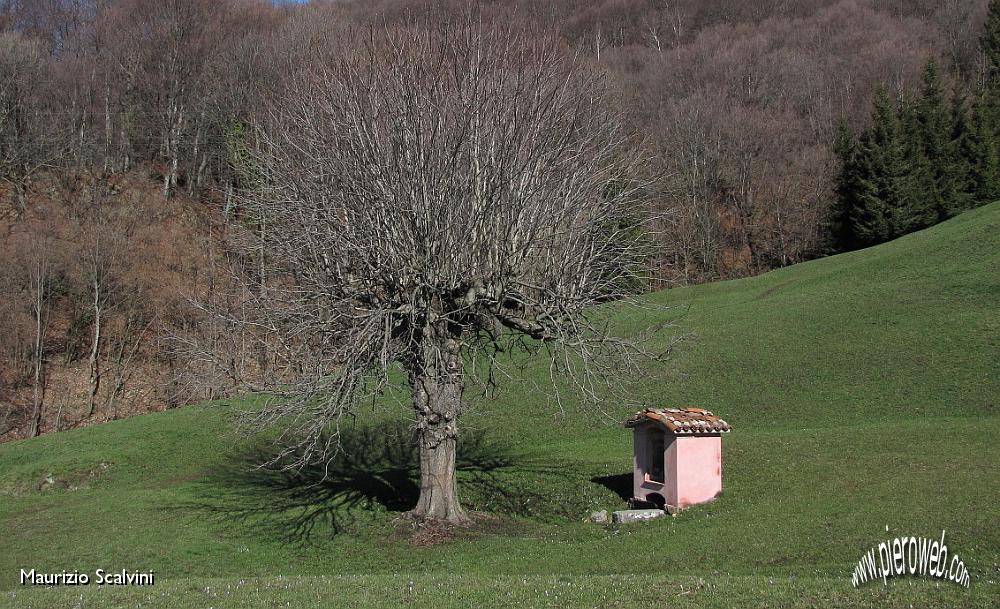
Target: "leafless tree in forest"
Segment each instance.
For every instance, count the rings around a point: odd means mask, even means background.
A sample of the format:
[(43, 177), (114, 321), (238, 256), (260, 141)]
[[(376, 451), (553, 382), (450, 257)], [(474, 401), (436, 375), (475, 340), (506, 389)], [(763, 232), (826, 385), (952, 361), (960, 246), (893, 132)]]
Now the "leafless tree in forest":
[(0, 180), (12, 188), (15, 195), (15, 210), (18, 215), (24, 213), (26, 192), (30, 185), (32, 177), (51, 162), (60, 153), (50, 129), (51, 121), (45, 112), (44, 95), (40, 90), (46, 67), (45, 56), (40, 44), (15, 32), (0, 32)]
[[(410, 391), (420, 453), (421, 495), (409, 517), (461, 523), (467, 519), (456, 491), (455, 456), (466, 381), (491, 382), (497, 355), (530, 344), (549, 353), (551, 373), (578, 388), (581, 402), (596, 404), (642, 361), (645, 342), (615, 336), (595, 304), (628, 297), (642, 283), (641, 264), (646, 258), (638, 211), (637, 148), (622, 129), (603, 76), (582, 66), (554, 38), (483, 27), (472, 19), (456, 24), (421, 27), (375, 27), (350, 39), (343, 57), (300, 76), (257, 131), (261, 146), (252, 161), (257, 184), (244, 192), (248, 218), (253, 218), (243, 250), (254, 261), (262, 245), (268, 276), (261, 290), (254, 270), (234, 306), (213, 311), (227, 324), (230, 348), (203, 349), (194, 356), (229, 374), (242, 388), (274, 396), (247, 421), (253, 429), (280, 424), (286, 456), (294, 454), (301, 462), (322, 458), (336, 450), (340, 420), (358, 404), (390, 387), (393, 366), (402, 367)], [(268, 344), (274, 373), (253, 379), (254, 359), (233, 356), (246, 337)]]
[(104, 322), (110, 294), (110, 266), (108, 258), (108, 244), (102, 239), (103, 235), (98, 234), (92, 243), (86, 263), (87, 267), (86, 273), (90, 290), (93, 319), (92, 325), (93, 333), (88, 361), (89, 371), (88, 410), (88, 418), (95, 414), (102, 375), (100, 364), (100, 352), (103, 336)]
[[(82, 274), (85, 280), (91, 317), (92, 334), (88, 359), (89, 378), (87, 418), (93, 417), (96, 413), (103, 375), (101, 354), (107, 339), (107, 323), (130, 295), (130, 287), (122, 280), (133, 231), (133, 220), (126, 209), (109, 205), (104, 183), (94, 183), (86, 229), (82, 231), (84, 240), (81, 249)], [(121, 332), (129, 336), (123, 340), (130, 343), (129, 326), (127, 322)], [(113, 401), (114, 391), (113, 387), (109, 402)]]
[(41, 431), (45, 393), (45, 339), (48, 321), (50, 295), (52, 279), (52, 270), (45, 249), (39, 248), (35, 253), (29, 269), (28, 295), (30, 299), (30, 308), (35, 325), (32, 355), (33, 372), (32, 387), (32, 410), (29, 437), (36, 437)]
[(705, 96), (694, 96), (670, 105), (661, 110), (661, 125), (660, 144), (669, 160), (663, 187), (666, 203), (679, 211), (673, 215), (674, 226), (667, 230), (675, 237), (674, 248), (678, 248), (683, 278), (689, 279), (701, 271), (706, 279), (713, 277), (720, 248), (720, 225), (719, 217), (721, 180), (722, 139), (716, 126), (718, 113)]

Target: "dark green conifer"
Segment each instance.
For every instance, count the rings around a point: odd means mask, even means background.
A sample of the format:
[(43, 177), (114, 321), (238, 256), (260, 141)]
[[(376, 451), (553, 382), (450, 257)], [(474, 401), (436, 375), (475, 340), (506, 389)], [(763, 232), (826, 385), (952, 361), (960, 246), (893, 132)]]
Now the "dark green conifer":
[(857, 145), (855, 136), (843, 116), (836, 123), (832, 146), (833, 152), (839, 164), (839, 170), (834, 180), (834, 190), (836, 195), (830, 215), (829, 231), (832, 248), (836, 251), (844, 251), (854, 247), (850, 217), (854, 193), (858, 187), (857, 180), (857, 168), (855, 164), (855, 156)]
[(969, 188), (973, 204), (980, 205), (1000, 200), (1000, 140), (998, 140), (992, 104), (988, 99), (989, 91), (983, 91), (972, 106), (967, 135), (958, 150), (962, 163), (967, 167)]
[(848, 201), (852, 240), (855, 246), (865, 247), (887, 241), (899, 235), (899, 227), (909, 223), (903, 215), (905, 210), (911, 206), (908, 196), (911, 187), (909, 183), (909, 167), (899, 119), (896, 107), (883, 88), (876, 96), (872, 126), (860, 137), (850, 170), (851, 188)]
[(975, 198), (972, 183), (970, 157), (972, 127), (967, 104), (963, 97), (956, 95), (952, 97), (951, 112), (951, 123), (952, 127), (949, 145), (952, 165), (952, 177), (955, 190), (954, 208), (957, 213), (975, 207)]
[(914, 211), (914, 225), (911, 230), (927, 227), (954, 215), (963, 209), (959, 183), (962, 170), (958, 166), (953, 144), (953, 117), (946, 100), (936, 62), (932, 59), (926, 65), (923, 77), (923, 90), (915, 109), (917, 128), (918, 145), (922, 150), (923, 158), (915, 169), (919, 171), (927, 171), (927, 175), (918, 177), (925, 199), (924, 204)]
[(980, 44), (987, 62), (987, 81), (995, 83), (1000, 80), (1000, 0), (991, 0), (988, 10), (985, 30), (980, 40)]
[(895, 210), (893, 231), (894, 237), (930, 226), (937, 221), (937, 200), (934, 173), (926, 154), (924, 144), (924, 129), (921, 118), (920, 101), (904, 96), (897, 105), (897, 117), (900, 133), (900, 143), (905, 161), (905, 171), (900, 180), (903, 197)]

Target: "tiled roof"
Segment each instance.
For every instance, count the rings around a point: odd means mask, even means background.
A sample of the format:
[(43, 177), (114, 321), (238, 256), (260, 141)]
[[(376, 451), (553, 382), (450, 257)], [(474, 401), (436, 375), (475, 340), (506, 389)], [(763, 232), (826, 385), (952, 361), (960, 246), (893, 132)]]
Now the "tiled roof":
[(729, 432), (732, 428), (728, 423), (708, 410), (697, 408), (647, 408), (627, 419), (623, 424), (627, 427), (634, 427), (644, 422), (652, 422), (660, 425), (675, 434), (686, 435), (712, 434)]

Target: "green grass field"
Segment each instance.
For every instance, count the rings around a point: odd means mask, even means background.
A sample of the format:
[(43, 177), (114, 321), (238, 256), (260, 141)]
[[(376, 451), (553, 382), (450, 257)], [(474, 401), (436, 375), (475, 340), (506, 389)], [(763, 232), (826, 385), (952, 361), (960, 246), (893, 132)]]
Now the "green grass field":
[[(412, 458), (400, 426), (406, 408), (388, 405), (380, 415), (364, 415), (348, 439), (355, 449), (328, 480), (308, 469), (295, 476), (249, 470), (260, 449), (230, 436), (226, 416), (231, 404), (199, 405), (0, 446), (0, 607), (649, 607), (998, 607), (1000, 594), (1000, 221), (1000, 202), (880, 247), (802, 264), (750, 279), (665, 291), (648, 297), (676, 322), (675, 332), (693, 334), (635, 387), (649, 403), (707, 406), (736, 427), (724, 440), (724, 493), (717, 501), (650, 523), (621, 526), (583, 522), (592, 509), (621, 509), (630, 483), (630, 433), (619, 426), (573, 411), (558, 416), (531, 387), (543, 379), (542, 366), (530, 365), (505, 393), (487, 399), (471, 395), (460, 487), (466, 507), (492, 514), (470, 529), (430, 543), (432, 532), (416, 533), (394, 519), (415, 499)], [(972, 572), (969, 590), (937, 579), (901, 577), (853, 589), (849, 580), (857, 560), (871, 547), (895, 535), (941, 536)], [(152, 588), (18, 586), (20, 568), (42, 571), (153, 570), (157, 579)]]

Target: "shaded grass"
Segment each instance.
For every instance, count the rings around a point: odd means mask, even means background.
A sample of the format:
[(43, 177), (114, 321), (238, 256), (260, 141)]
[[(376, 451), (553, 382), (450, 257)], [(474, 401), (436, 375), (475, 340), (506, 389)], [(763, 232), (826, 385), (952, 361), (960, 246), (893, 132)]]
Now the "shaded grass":
[[(183, 512), (209, 513), (221, 521), (238, 521), (281, 540), (304, 545), (327, 542), (331, 537), (372, 523), (372, 515), (381, 512), (401, 513), (413, 507), (419, 498), (419, 455), (412, 429), (400, 421), (343, 428), (339, 439), (341, 450), (331, 462), (312, 463), (303, 467), (285, 468), (301, 457), (296, 453), (270, 467), (258, 467), (270, 458), (269, 445), (250, 445), (244, 452), (237, 452), (199, 480), (194, 487), (199, 499), (173, 506)], [(465, 503), (483, 512), (541, 519), (567, 517), (566, 505), (550, 500), (550, 494), (532, 490), (536, 485), (550, 490), (553, 484), (516, 484), (515, 479), (529, 475), (541, 479), (562, 475), (568, 466), (515, 456), (506, 446), (487, 440), (483, 433), (466, 432), (461, 440), (456, 460)]]

